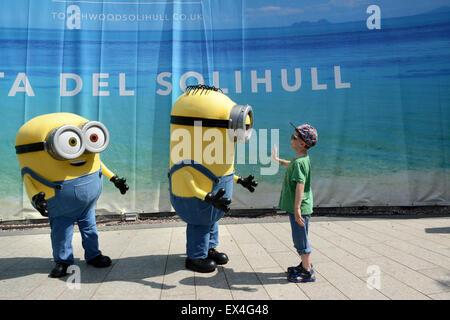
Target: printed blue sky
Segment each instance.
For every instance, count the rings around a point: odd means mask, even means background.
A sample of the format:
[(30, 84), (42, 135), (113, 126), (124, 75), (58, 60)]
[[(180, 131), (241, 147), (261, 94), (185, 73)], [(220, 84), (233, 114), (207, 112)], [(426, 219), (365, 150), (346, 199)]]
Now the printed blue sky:
[(267, 24), (271, 19), (272, 26), (278, 26), (289, 25), (296, 22), (305, 21), (317, 21), (321, 19), (325, 19), (331, 22), (362, 21), (368, 17), (366, 10), (368, 6), (375, 4), (381, 7), (382, 17), (386, 18), (393, 17), (408, 16), (427, 12), (441, 7), (450, 5), (450, 1), (446, 0), (422, 1), (424, 0), (394, 0), (330, 0), (298, 0), (296, 1), (284, 0), (273, 1), (261, 0), (246, 1), (247, 6), (245, 11), (249, 26), (262, 26)]
[(160, 30), (162, 26), (170, 28), (202, 29), (207, 24), (216, 29), (287, 26), (297, 22), (325, 19), (331, 22), (360, 21), (367, 18), (366, 8), (373, 4), (380, 6), (383, 18), (407, 16), (428, 12), (437, 8), (450, 5), (450, 0), (432, 0), (428, 1), (418, 0), (299, 0), (279, 0), (275, 1), (263, 0), (214, 0), (210, 1), (200, 0), (186, 0), (168, 1), (158, 0), (153, 1), (147, 0), (79, 0), (75, 1), (65, 0), (15, 0), (15, 1), (0, 1), (0, 27), (64, 28), (64, 20), (58, 18), (57, 13), (63, 13), (69, 5), (74, 4), (80, 7), (82, 13), (91, 13), (95, 14), (108, 13), (122, 15), (130, 14), (139, 15), (166, 15), (171, 16), (175, 13), (184, 13), (188, 15), (200, 14), (205, 17), (204, 21), (156, 21), (141, 23), (122, 23), (103, 21), (83, 21), (84, 27), (91, 29), (120, 29), (127, 30), (150, 29)]

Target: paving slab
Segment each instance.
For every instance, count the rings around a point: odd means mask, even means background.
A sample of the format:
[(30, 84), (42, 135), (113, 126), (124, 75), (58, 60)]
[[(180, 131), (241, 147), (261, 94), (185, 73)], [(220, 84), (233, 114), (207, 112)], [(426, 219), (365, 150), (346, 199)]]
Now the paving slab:
[(109, 268), (97, 269), (86, 264), (79, 232), (75, 229), (73, 240), (75, 262), (71, 274), (61, 279), (48, 278), (48, 274), (54, 265), (51, 249), (49, 230), (14, 232), (0, 231), (0, 300), (141, 300), (361, 300), (413, 300), (450, 300), (450, 217), (394, 219), (374, 217), (370, 219), (354, 217), (341, 218), (313, 217), (311, 221), (309, 238), (312, 248), (311, 256), (317, 279), (314, 283), (291, 283), (287, 281), (286, 267), (300, 264), (300, 259), (292, 242), (290, 226), (287, 216), (281, 219), (238, 219), (231, 222), (221, 221), (219, 250), (228, 254), (230, 261), (212, 273), (202, 274), (185, 269), (186, 249), (185, 223), (162, 224), (122, 228), (99, 228), (100, 249), (114, 261)]

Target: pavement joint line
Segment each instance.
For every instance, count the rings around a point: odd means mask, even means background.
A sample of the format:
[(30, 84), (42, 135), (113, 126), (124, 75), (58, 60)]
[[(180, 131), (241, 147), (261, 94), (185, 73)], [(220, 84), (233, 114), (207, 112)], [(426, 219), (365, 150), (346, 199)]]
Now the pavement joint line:
[(165, 265), (164, 272), (161, 283), (161, 287), (159, 297), (160, 300), (162, 300), (163, 294), (163, 290), (165, 283), (165, 279), (168, 268), (168, 264), (169, 260), (170, 252), (172, 245), (174, 233), (174, 228), (171, 228), (171, 234), (170, 238), (169, 243), (166, 260)]
[[(365, 248), (366, 247), (365, 246), (360, 244), (355, 241), (344, 236), (342, 236), (332, 231), (331, 231), (324, 227), (326, 229), (334, 234), (334, 237), (344, 238), (356, 244), (357, 245)], [(346, 247), (340, 245), (335, 243), (330, 240), (326, 240), (332, 243), (339, 248), (355, 256), (359, 259), (361, 259), (361, 258), (357, 256), (351, 251)], [(384, 256), (376, 252), (373, 252), (376, 254), (380, 256)], [(316, 237), (320, 237), (316, 234), (315, 235)], [(371, 251), (374, 251), (367, 248), (365, 249), (367, 249)], [(375, 257), (377, 257), (376, 255)]]
[[(354, 276), (366, 283), (367, 283), (367, 279), (365, 279), (353, 273), (353, 272), (343, 265), (338, 262), (340, 261), (336, 261), (324, 253), (319, 250), (321, 249), (314, 249), (317, 251), (328, 258), (346, 271), (347, 271), (353, 275)], [(331, 282), (327, 280), (328, 282), (350, 300), (352, 300), (351, 298), (346, 295), (341, 291)], [(347, 252), (354, 257), (360, 260), (363, 260), (350, 252), (340, 247), (338, 247), (342, 250)], [(390, 300), (392, 300), (390, 298), (386, 296), (381, 292), (379, 292), (383, 295)], [(376, 289), (376, 288), (374, 289), (378, 291), (380, 291)]]
[[(416, 229), (410, 226), (395, 222), (393, 222), (394, 226), (396, 224), (402, 228), (407, 229), (403, 232), (409, 233), (407, 234), (415, 235), (415, 236), (419, 234), (419, 237), (423, 238), (427, 238), (421, 233), (418, 233)], [(436, 237), (442, 238), (442, 240), (448, 240), (448, 237), (442, 236), (439, 234), (434, 234), (435, 238)]]
[[(316, 273), (322, 278), (326, 281), (326, 283), (330, 285), (330, 286), (334, 288), (347, 299), (349, 300), (353, 300), (343, 292), (331, 282), (323, 275), (318, 271), (316, 269)], [(301, 284), (302, 283), (297, 283), (297, 286), (300, 286)], [(312, 300), (311, 297), (310, 300)]]
[(198, 297), (197, 288), (197, 281), (196, 283), (197, 276), (197, 272), (194, 271), (193, 275), (194, 291), (194, 296), (196, 301)]
[(364, 224), (361, 224), (357, 222), (354, 222), (361, 226), (365, 228), (370, 230), (379, 232), (383, 234), (393, 238), (397, 240), (400, 240), (405, 241), (405, 240), (394, 236), (394, 234), (393, 236), (391, 231), (391, 233), (384, 231), (383, 233), (383, 229), (385, 230), (387, 229), (383, 228), (376, 229), (376, 227), (371, 227)]
[[(358, 224), (354, 221), (349, 221), (353, 224), (359, 228), (365, 229), (367, 231), (374, 233), (379, 233), (386, 236), (390, 236), (378, 230), (374, 230), (363, 225), (359, 224)], [(357, 230), (354, 230), (350, 228), (347, 228), (350, 230), (357, 233), (367, 237), (374, 240), (378, 240), (375, 236), (371, 236), (366, 234), (361, 231)], [(389, 240), (385, 240), (381, 243), (388, 241), (391, 241)], [(395, 239), (398, 240), (402, 240), (400, 239)], [(402, 241), (404, 241), (403, 239)]]
[(162, 295), (165, 282), (165, 277), (167, 272), (168, 264), (168, 259), (170, 252), (170, 251), (172, 244), (172, 240), (174, 232), (172, 227), (171, 229), (171, 232), (168, 249), (167, 255), (166, 262), (164, 270), (164, 273), (162, 279), (162, 283), (160, 292), (159, 297), (160, 301), (162, 299)]
[[(233, 293), (232, 286), (230, 285), (230, 281), (227, 276), (226, 272), (224, 270), (224, 275), (228, 288), (229, 288), (232, 299), (232, 300), (236, 300)], [(242, 254), (242, 250), (241, 249), (234, 238), (230, 230), (227, 228), (228, 233), (236, 245), (239, 249)]]
[[(407, 252), (395, 247), (391, 246), (387, 240), (386, 243), (382, 243), (385, 245), (398, 251), (402, 252), (402, 253), (413, 257), (418, 259), (422, 259), (431, 264), (435, 266), (433, 267), (439, 267), (443, 268), (439, 265), (437, 265), (432, 261), (425, 259), (427, 258), (417, 256), (413, 253)], [(422, 270), (421, 269), (417, 270), (413, 270), (418, 272)], [(402, 263), (395, 260), (393, 261), (395, 261), (401, 264), (403, 264)], [(386, 255), (385, 257), (387, 257)]]
[[(401, 252), (401, 253), (409, 255), (419, 259), (423, 259), (423, 258), (415, 256), (414, 254), (409, 253), (402, 250), (389, 245), (389, 241), (386, 241), (382, 243), (393, 249)], [(362, 246), (368, 247), (369, 250), (373, 251), (381, 256), (385, 257), (389, 257), (375, 251), (372, 249), (372, 245), (366, 245), (359, 243), (358, 244)], [(396, 260), (391, 259), (394, 261), (398, 262), (398, 263), (403, 265), (408, 266)], [(439, 267), (440, 266), (435, 264), (431, 262), (435, 267)], [(352, 240), (345, 236), (341, 235), (339, 236), (344, 237), (350, 240)], [(325, 227), (326, 228), (331, 231), (329, 228)], [(405, 240), (401, 240), (399, 241), (403, 241)], [(359, 259), (361, 258), (356, 257)], [(352, 241), (355, 242), (357, 241)], [(418, 270), (413, 270), (416, 271)]]
[[(342, 268), (350, 273), (362, 281), (366, 283), (367, 279), (355, 274), (345, 266), (337, 261), (336, 261), (329, 256), (325, 253), (316, 248), (315, 247), (315, 251), (317, 251), (328, 258), (332, 261), (334, 262)], [(364, 262), (366, 262), (365, 259), (360, 258), (358, 257), (352, 252), (338, 245), (337, 246), (337, 247), (344, 251), (348, 253), (355, 258)], [(411, 269), (406, 265), (404, 265), (390, 258), (383, 255), (380, 255), (380, 256), (398, 263), (401, 265), (408, 267), (411, 270), (417, 272), (416, 270)], [(390, 300), (393, 300), (387, 296), (382, 292), (379, 290), (375, 288), (378, 292)], [(411, 288), (417, 291), (419, 291), (417, 289), (413, 288)], [(340, 291), (339, 289), (335, 287), (338, 291)], [(372, 258), (377, 258), (375, 257), (369, 257)], [(334, 286), (331, 282), (329, 283)]]
[(223, 270), (224, 275), (226, 283), (230, 292), (230, 294), (232, 298), (232, 300), (235, 300), (235, 298), (233, 294), (233, 290), (232, 290), (228, 279), (225, 271)]
[[(413, 253), (405, 251), (402, 251), (402, 249), (400, 249), (389, 244), (391, 242), (386, 241), (382, 243), (395, 249), (403, 252), (404, 253), (420, 259), (422, 259), (436, 266), (436, 267), (440, 267), (445, 269), (446, 268), (440, 265), (436, 264), (435, 264), (434, 260), (429, 258), (424, 257), (420, 257), (416, 255)], [(440, 255), (438, 253), (430, 252), (430, 253), (438, 255)], [(446, 258), (445, 256), (441, 255), (439, 256)], [(425, 249), (421, 248), (424, 250), (427, 250)], [(403, 241), (402, 239), (401, 241)]]
[(129, 246), (131, 242), (131, 241), (135, 236), (135, 234), (133, 234), (133, 236), (129, 238), (128, 242), (127, 244), (118, 257), (116, 262), (106, 273), (105, 271), (105, 275), (100, 285), (96, 287), (90, 297), (91, 300), (97, 293), (97, 292), (108, 276), (121, 258), (124, 253)]
[[(396, 276), (390, 273), (386, 272), (384, 273), (386, 273), (391, 277), (396, 280), (402, 283), (403, 285), (428, 297), (431, 299), (433, 298), (429, 297), (430, 294), (436, 294), (434, 293), (425, 293), (400, 280), (399, 280), (395, 277)], [(383, 258), (389, 259), (387, 256)], [(364, 261), (368, 263), (370, 262), (366, 261)], [(437, 280), (431, 279), (432, 280), (436, 281)], [(391, 259), (390, 260), (397, 262)], [(440, 292), (438, 293), (443, 293), (441, 292)]]
[[(256, 277), (269, 298), (271, 298), (270, 294), (268, 293), (266, 289), (257, 275), (257, 273), (254, 269), (253, 267), (248, 260), (247, 257), (242, 250), (235, 238), (233, 236), (229, 229), (229, 232), (232, 238), (238, 247), (241, 252), (247, 263), (250, 267), (254, 274), (255, 272), (256, 276)], [(250, 232), (245, 226), (242, 226), (246, 229), (248, 234), (256, 241), (257, 241)], [(231, 286), (229, 284), (229, 286), (231, 290)]]
[[(437, 241), (435, 241), (426, 237), (422, 237), (417, 235), (418, 234), (410, 234), (417, 237), (419, 237), (418, 238), (433, 242), (436, 244), (442, 245)], [(380, 232), (393, 238), (397, 240), (406, 241), (408, 241), (397, 237), (394, 236), (394, 235), (381, 231), (378, 232)], [(365, 225), (359, 224), (361, 223), (355, 222), (360, 225), (361, 225), (367, 229), (372, 230), (378, 231), (376, 230), (373, 228), (375, 227), (369, 227)], [(432, 250), (428, 248), (419, 245), (420, 247), (437, 253), (439, 254), (441, 253)]]
[[(371, 238), (368, 236), (361, 233), (359, 233), (348, 228), (346, 228), (332, 222), (331, 221), (332, 226), (336, 226), (337, 228), (345, 231), (349, 231), (350, 233), (354, 233), (358, 235), (372, 240), (377, 240), (372, 238)], [(366, 246), (370, 244), (366, 244), (355, 241), (356, 242), (361, 245)], [(340, 236), (345, 237), (351, 240), (353, 240), (353, 239), (343, 235), (339, 234)], [(324, 227), (330, 231), (332, 231), (335, 229), (330, 229), (330, 227), (326, 227), (326, 226)], [(334, 233), (336, 233), (335, 231)]]
[[(384, 258), (391, 261), (388, 262), (394, 262), (394, 264), (396, 263), (404, 267), (407, 267), (410, 271), (418, 273), (424, 276), (430, 280), (437, 282), (441, 284), (443, 283), (439, 281), (431, 278), (424, 274), (418, 271), (412, 269), (408, 266), (398, 262), (390, 258), (391, 257), (381, 256)], [(423, 294), (424, 295), (435, 294), (442, 293), (442, 291), (434, 292), (430, 293), (426, 293), (418, 289), (413, 287), (406, 283), (397, 279), (395, 275), (395, 274), (389, 272), (383, 271), (385, 272), (390, 276), (399, 281), (403, 284)], [(449, 286), (445, 284), (445, 283), (443, 284), (447, 286)]]
[[(259, 272), (253, 271), (255, 272), (258, 279), (261, 283), (266, 292), (271, 299), (272, 300), (273, 300), (269, 293), (265, 287), (260, 277), (258, 276)], [(280, 268), (282, 271), (283, 269), (283, 268), (277, 260), (273, 258), (269, 251), (267, 253), (275, 262)], [(246, 228), (250, 234), (254, 237), (255, 240), (259, 243), (258, 239), (256, 239), (255, 235), (247, 228)], [(300, 291), (310, 300), (312, 299), (299, 287)], [(263, 227), (267, 232), (268, 230), (263, 225)], [(279, 240), (283, 245), (285, 244), (283, 243)], [(274, 236), (277, 240), (278, 238)], [(270, 230), (269, 233), (271, 233)]]
[[(395, 300), (407, 297), (424, 299), (443, 299), (450, 293), (450, 285), (447, 280), (447, 274), (450, 270), (448, 251), (450, 245), (444, 236), (431, 233), (420, 232), (423, 219), (407, 220), (375, 219), (371, 220), (359, 219), (346, 219), (341, 224), (335, 220), (325, 220), (313, 219), (312, 226), (317, 220), (317, 230), (310, 233), (319, 241), (331, 237), (334, 242), (318, 243), (319, 248), (313, 249), (323, 265), (323, 270), (330, 279), (316, 271), (321, 280), (321, 288), (328, 288), (329, 294), (318, 289), (301, 284), (288, 288), (299, 299), (310, 300), (330, 297), (350, 299), (357, 299), (361, 296), (353, 289), (352, 284), (361, 291), (361, 295), (369, 294), (367, 299), (384, 299)], [(272, 285), (269, 269), (280, 269), (280, 277), (276, 283), (284, 284), (282, 274), (283, 267), (299, 255), (290, 243), (290, 225), (286, 217), (276, 219), (252, 218), (242, 222), (234, 220), (229, 223), (222, 223), (230, 238), (233, 251), (240, 257), (227, 274), (223, 268), (218, 268), (217, 272), (222, 273), (226, 284), (223, 289), (233, 300), (242, 298), (249, 299), (248, 293), (241, 295), (239, 288), (241, 283), (239, 279), (246, 274), (252, 277), (256, 295), (273, 300), (279, 299), (286, 294), (282, 289)], [(115, 252), (116, 263), (134, 250), (135, 245), (143, 246), (139, 252), (146, 249), (147, 235), (165, 233), (164, 250), (157, 249), (163, 256), (161, 262), (166, 264), (161, 267), (163, 282), (152, 291), (157, 299), (164, 299), (164, 282), (170, 278), (166, 273), (175, 267), (183, 269), (178, 258), (171, 260), (177, 262), (170, 267), (171, 254), (182, 253), (182, 232), (186, 224), (182, 222), (172, 226), (164, 225), (158, 227), (167, 229), (150, 231), (149, 225), (139, 228), (112, 227), (107, 238), (111, 240), (109, 248), (117, 246), (123, 249)], [(44, 275), (28, 277), (18, 272), (12, 277), (8, 275), (4, 277), (13, 289), (17, 275), (24, 286), (8, 293), (15, 296), (22, 295), (17, 299), (27, 299), (35, 297), (52, 283)], [(32, 233), (21, 241), (14, 237), (2, 238), (0, 233), (0, 241), (5, 249), (9, 243), (17, 242), (17, 255), (19, 259), (30, 254), (43, 258), (43, 250), (35, 251), (33, 243), (44, 243), (48, 237)], [(364, 292), (369, 275), (365, 275), (364, 268), (372, 264), (381, 266), (387, 282), (380, 289), (374, 288), (373, 292)], [(191, 299), (203, 299), (204, 295), (209, 296), (207, 286), (216, 287), (200, 274), (193, 272), (193, 280), (189, 285), (194, 286)], [(96, 299), (102, 285), (113, 272), (111, 268), (94, 277), (97, 285), (89, 288), (82, 296), (88, 299)], [(67, 289), (62, 282), (53, 293), (59, 300), (67, 296)], [(450, 219), (428, 219), (428, 225), (439, 227), (447, 225)], [(414, 264), (415, 259), (422, 259), (430, 263), (426, 269), (420, 269), (420, 265)], [(237, 280), (238, 289), (232, 290), (231, 284), (235, 276), (232, 271), (239, 272)], [(10, 270), (14, 271), (12, 266), (5, 260), (3, 271)], [(336, 278), (336, 272), (349, 280), (349, 284)], [(267, 259), (260, 259), (259, 250), (268, 255)], [(173, 294), (177, 292), (177, 282), (175, 288), (169, 291)], [(376, 236), (381, 240), (370, 243), (369, 238), (376, 240)], [(198, 284), (207, 285), (205, 292)], [(346, 245), (349, 240), (356, 245)], [(126, 269), (115, 270), (126, 273)], [(350, 260), (339, 259), (348, 256)], [(8, 251), (3, 256), (9, 258)], [(154, 251), (150, 248), (149, 256)], [(353, 258), (356, 264), (351, 264)], [(286, 279), (286, 285), (291, 285)], [(415, 246), (420, 250), (414, 251)], [(242, 240), (242, 244), (235, 240)]]
[[(352, 300), (340, 290), (333, 284), (324, 276), (322, 275), (317, 271), (316, 271), (318, 275), (320, 275), (323, 279), (327, 281), (327, 283), (333, 287), (340, 293), (345, 297), (350, 300)], [(278, 239), (278, 240), (284, 244), (284, 242), (275, 234), (269, 229), (265, 226), (262, 226)], [(313, 299), (301, 288), (301, 287), (299, 283), (297, 283), (297, 285), (304, 294), (311, 300)], [(289, 246), (290, 251), (297, 255), (298, 257), (298, 252), (294, 249), (292, 249), (292, 245), (290, 248)], [(315, 248), (314, 250), (320, 251), (318, 252), (322, 254), (323, 254), (321, 251)], [(283, 267), (277, 262), (282, 269)], [(275, 259), (274, 259), (275, 261), (277, 260)]]
[[(313, 216), (314, 221), (320, 222), (329, 221), (378, 221), (386, 219), (390, 221), (400, 221), (405, 220), (441, 218), (450, 221), (450, 217), (439, 215), (436, 217), (432, 215), (404, 215), (394, 216), (390, 215), (360, 216), (351, 215), (333, 216)], [(143, 220), (141, 224), (137, 224), (105, 226), (97, 225), (99, 231), (133, 230), (140, 229), (178, 227), (185, 226), (184, 221), (169, 222), (147, 223)], [(261, 217), (228, 217), (221, 220), (220, 224), (222, 225), (262, 223), (287, 222), (288, 218), (287, 214), (281, 217), (273, 217), (269, 216)], [(43, 227), (37, 227), (35, 228), (28, 228), (24, 230), (11, 230), (13, 231), (3, 230), (0, 231), (0, 238), (3, 236), (26, 235), (33, 234), (45, 234), (50, 232), (49, 226)], [(80, 232), (77, 228), (73, 232)], [(97, 222), (97, 224), (103, 223), (105, 222)]]

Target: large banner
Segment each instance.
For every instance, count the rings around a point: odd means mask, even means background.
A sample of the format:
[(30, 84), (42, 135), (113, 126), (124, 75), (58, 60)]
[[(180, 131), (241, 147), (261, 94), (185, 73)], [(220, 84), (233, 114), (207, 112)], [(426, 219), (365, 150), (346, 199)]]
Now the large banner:
[(220, 87), (235, 103), (252, 105), (254, 113), (254, 130), (250, 144), (238, 146), (235, 169), (240, 176), (253, 174), (260, 183), (255, 193), (234, 192), (231, 208), (277, 208), (285, 168), (271, 161), (272, 146), (277, 145), (281, 158), (290, 159), (296, 155), (290, 148), (291, 121), (296, 124), (309, 123), (318, 130), (319, 142), (309, 152), (312, 164), (312, 184), (315, 206), (345, 206), (450, 205), (450, 10), (448, 0), (369, 1), (361, 0), (270, 1), (220, 0), (168, 1), (111, 0), (105, 1), (15, 0), (0, 2), (0, 93), (1, 123), (0, 149), (2, 180), (0, 185), (1, 221), (42, 217), (30, 205), (22, 182), (14, 145), (16, 133), (25, 122), (39, 115), (56, 112), (70, 112), (105, 124), (111, 135), (110, 145), (101, 155), (102, 161), (121, 177), (126, 177), (131, 190), (121, 197), (114, 185), (105, 179), (103, 192), (97, 204), (97, 213), (146, 212), (170, 211), (167, 171), (169, 167), (170, 111), (174, 102), (189, 85), (200, 83)]

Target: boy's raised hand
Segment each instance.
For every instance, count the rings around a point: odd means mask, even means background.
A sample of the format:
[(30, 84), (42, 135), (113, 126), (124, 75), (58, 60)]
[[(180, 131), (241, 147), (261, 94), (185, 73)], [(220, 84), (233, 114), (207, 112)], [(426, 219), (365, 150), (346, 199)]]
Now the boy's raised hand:
[(272, 154), (272, 158), (277, 161), (279, 160), (278, 156), (278, 152), (277, 147), (275, 144), (274, 147)]

